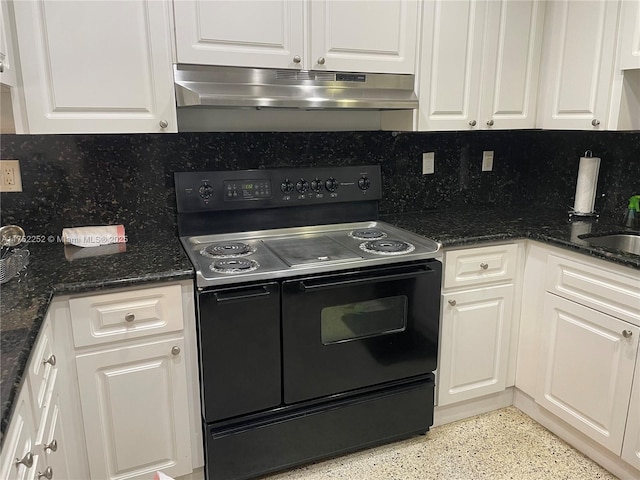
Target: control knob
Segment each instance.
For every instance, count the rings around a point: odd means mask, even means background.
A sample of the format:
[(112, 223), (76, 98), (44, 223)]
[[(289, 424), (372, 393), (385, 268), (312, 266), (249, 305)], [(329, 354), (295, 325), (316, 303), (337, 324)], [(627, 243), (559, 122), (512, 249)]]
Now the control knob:
[(289, 194), (293, 191), (294, 187), (294, 184), (287, 178), (282, 182), (280, 187), (282, 192), (285, 194)]
[(317, 193), (318, 193), (322, 192), (323, 188), (323, 182), (316, 177), (311, 183), (311, 189)]
[(309, 182), (301, 178), (301, 179), (296, 182), (296, 189), (299, 193), (303, 194), (309, 190)]
[(335, 178), (331, 177), (325, 181), (325, 188), (330, 192), (334, 192), (338, 189), (339, 183)]
[(203, 199), (207, 199), (211, 197), (213, 193), (213, 187), (210, 185), (205, 183), (200, 186), (199, 190), (199, 194)]
[(367, 176), (363, 176), (358, 179), (358, 187), (362, 190), (366, 190), (370, 187), (371, 183)]

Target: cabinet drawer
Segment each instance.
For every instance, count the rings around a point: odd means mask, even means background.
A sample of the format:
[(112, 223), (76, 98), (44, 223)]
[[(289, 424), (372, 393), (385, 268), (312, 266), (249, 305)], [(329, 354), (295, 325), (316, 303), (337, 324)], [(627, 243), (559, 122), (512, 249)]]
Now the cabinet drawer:
[(29, 362), (27, 378), (31, 389), (33, 410), (36, 416), (35, 421), (39, 419), (46, 404), (55, 380), (57, 369), (57, 360), (55, 355), (50, 320), (45, 320)]
[(81, 347), (181, 330), (183, 329), (181, 290), (179, 285), (166, 286), (76, 298), (69, 301), (75, 347)]
[(547, 262), (546, 290), (557, 295), (634, 324), (640, 326), (640, 279), (637, 272), (629, 270), (628, 274), (623, 270), (605, 269), (563, 258), (550, 255)]
[(445, 252), (444, 288), (449, 288), (509, 281), (515, 277), (517, 253), (517, 244), (484, 247)]

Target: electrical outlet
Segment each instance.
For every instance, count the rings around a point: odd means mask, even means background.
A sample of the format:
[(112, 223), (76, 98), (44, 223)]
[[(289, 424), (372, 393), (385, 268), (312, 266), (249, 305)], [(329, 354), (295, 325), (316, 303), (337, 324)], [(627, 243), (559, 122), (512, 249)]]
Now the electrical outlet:
[(19, 162), (18, 160), (0, 160), (0, 192), (22, 192), (22, 186)]
[(435, 156), (434, 152), (427, 152), (423, 154), (422, 165), (423, 166), (422, 170), (423, 174), (433, 174), (435, 170)]
[(493, 171), (494, 151), (483, 151), (482, 171)]

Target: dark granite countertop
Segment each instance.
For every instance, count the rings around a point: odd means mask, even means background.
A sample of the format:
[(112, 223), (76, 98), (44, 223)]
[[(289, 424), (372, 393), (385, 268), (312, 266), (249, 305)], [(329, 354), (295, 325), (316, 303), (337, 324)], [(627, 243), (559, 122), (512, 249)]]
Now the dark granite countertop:
[(176, 236), (158, 233), (154, 238), (127, 243), (126, 251), (83, 258), (85, 254), (118, 250), (118, 245), (81, 249), (47, 241), (29, 244), (29, 264), (24, 273), (0, 286), (0, 398), (1, 404), (0, 445), (3, 439), (16, 395), (21, 385), (26, 364), (51, 300), (54, 296), (155, 282), (193, 278), (194, 271)]
[[(193, 270), (177, 238), (169, 234), (160, 234), (153, 239), (128, 243), (125, 252), (86, 258), (76, 258), (85, 254), (87, 249), (66, 248), (58, 243), (30, 243), (30, 263), (20, 282), (14, 279), (0, 287), (0, 359), (1, 363), (0, 392), (1, 407), (0, 444), (3, 439), (16, 394), (21, 384), (25, 366), (51, 300), (53, 296), (154, 282), (193, 278)], [(491, 242), (520, 239), (534, 239), (640, 270), (640, 256), (593, 246), (578, 238), (577, 234), (598, 234), (622, 231), (619, 219), (601, 218), (594, 222), (569, 222), (565, 211), (526, 211), (511, 209), (482, 209), (430, 211), (406, 214), (381, 215), (382, 220), (441, 242), (445, 246), (470, 246)], [(77, 256), (71, 261), (66, 258), (70, 254)]]
[(640, 269), (640, 256), (602, 247), (593, 246), (578, 237), (584, 235), (598, 235), (624, 232), (620, 219), (602, 217), (596, 220), (577, 220), (570, 222), (566, 211), (526, 211), (510, 208), (483, 208), (479, 209), (430, 211), (402, 214), (381, 215), (381, 220), (388, 222), (439, 242), (444, 246), (472, 246), (483, 243), (522, 239), (531, 239), (585, 254), (636, 269)]

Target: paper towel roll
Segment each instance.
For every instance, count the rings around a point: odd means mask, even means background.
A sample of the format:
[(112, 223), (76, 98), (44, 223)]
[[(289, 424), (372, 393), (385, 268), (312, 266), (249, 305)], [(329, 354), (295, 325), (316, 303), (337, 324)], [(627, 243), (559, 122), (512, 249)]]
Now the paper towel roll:
[(62, 234), (63, 242), (81, 247), (94, 247), (116, 243), (126, 243), (127, 239), (123, 225), (111, 225), (107, 226), (93, 226), (69, 228), (63, 229)]
[(598, 157), (581, 157), (580, 160), (576, 188), (574, 205), (573, 209), (576, 214), (590, 214), (594, 212), (594, 208), (599, 168), (601, 159)]

